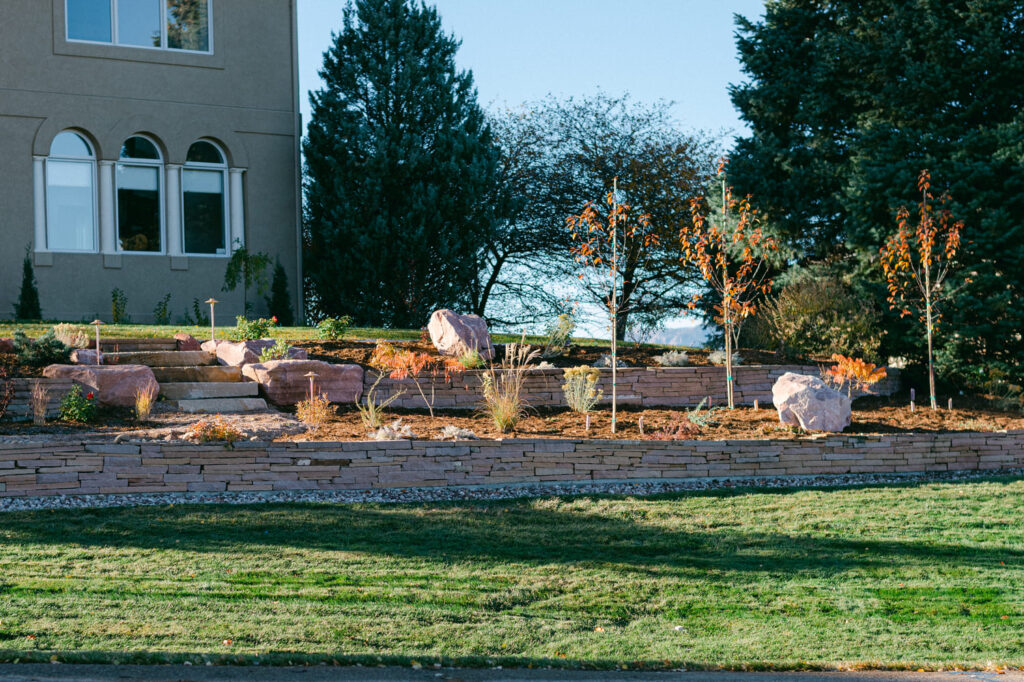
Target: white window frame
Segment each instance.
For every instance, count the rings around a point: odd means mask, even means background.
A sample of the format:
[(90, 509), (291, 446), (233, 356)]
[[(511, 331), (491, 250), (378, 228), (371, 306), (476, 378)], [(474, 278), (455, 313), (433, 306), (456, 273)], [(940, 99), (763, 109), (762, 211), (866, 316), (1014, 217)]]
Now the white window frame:
[(159, 47), (119, 43), (118, 37), (118, 4), (120, 0), (110, 0), (111, 6), (111, 41), (96, 41), (70, 38), (70, 32), (68, 24), (68, 11), (67, 4), (68, 0), (64, 0), (65, 20), (65, 41), (72, 43), (78, 43), (104, 45), (112, 45), (120, 47), (176, 53), (207, 55), (214, 55), (214, 6), (215, 0), (208, 0), (208, 34), (209, 50), (192, 50), (169, 47), (167, 35), (167, 5), (166, 0), (159, 0), (161, 23), (161, 46)]
[[(181, 221), (181, 249), (184, 256), (202, 258), (228, 258), (232, 255), (230, 200), (229, 202), (230, 186), (229, 167), (225, 151), (220, 145), (209, 139), (201, 138), (190, 144), (189, 148), (196, 143), (201, 142), (212, 145), (220, 154), (223, 161), (219, 164), (215, 164), (186, 161), (182, 168), (179, 196)], [(187, 217), (184, 204), (185, 184), (185, 173), (190, 170), (209, 171), (221, 172), (222, 179), (222, 201), (225, 254), (193, 253), (186, 251), (186, 231)]]
[[(122, 144), (133, 138), (142, 138), (151, 143), (157, 151), (159, 159), (155, 160), (127, 158), (119, 158), (114, 167), (113, 197), (114, 211), (114, 223), (113, 227), (116, 252), (124, 255), (147, 256), (164, 255), (168, 253), (166, 222), (166, 179), (165, 162), (159, 145), (151, 138), (145, 135), (138, 134), (129, 136)], [(158, 194), (160, 247), (159, 251), (135, 251), (122, 249), (120, 233), (120, 218), (119, 185), (117, 177), (117, 170), (124, 166), (131, 167), (157, 168), (158, 176)]]
[[(64, 156), (48, 154), (44, 162), (44, 194), (46, 207), (45, 214), (45, 226), (46, 246), (45, 251), (55, 253), (89, 254), (99, 252), (99, 206), (98, 183), (98, 163), (96, 151), (91, 142), (83, 135), (75, 130), (69, 129), (60, 132), (54, 139), (63, 134), (67, 133), (76, 135), (88, 148), (91, 154), (90, 158)], [(50, 222), (49, 205), (50, 201), (49, 184), (49, 165), (51, 160), (63, 163), (89, 164), (91, 168), (92, 188), (92, 205), (93, 209), (92, 224), (92, 237), (93, 247), (89, 249), (76, 250), (70, 249), (57, 249), (50, 246)]]

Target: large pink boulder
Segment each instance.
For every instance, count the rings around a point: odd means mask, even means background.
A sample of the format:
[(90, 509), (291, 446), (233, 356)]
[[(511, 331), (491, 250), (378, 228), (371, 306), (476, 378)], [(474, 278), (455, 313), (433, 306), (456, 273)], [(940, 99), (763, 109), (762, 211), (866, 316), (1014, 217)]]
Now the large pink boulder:
[(201, 350), (201, 343), (191, 335), (187, 333), (179, 332), (174, 335), (174, 339), (176, 342), (176, 349), (179, 351), (197, 351)]
[(48, 378), (61, 379), (69, 379), (83, 386), (86, 392), (94, 392), (98, 403), (105, 405), (123, 407), (134, 406), (137, 393), (152, 392), (154, 396), (159, 392), (159, 385), (150, 367), (141, 365), (52, 365), (44, 368), (43, 375)]
[(432, 343), (441, 355), (459, 356), (470, 350), (477, 350), (483, 358), (489, 360), (495, 356), (486, 322), (478, 315), (460, 315), (448, 309), (440, 309), (432, 314), (428, 324), (428, 330)]
[(14, 349), (13, 340), (6, 338), (0, 338), (0, 353), (13, 353)]
[[(224, 340), (206, 341), (201, 346), (202, 350), (215, 353), (220, 364), (230, 366), (242, 366), (257, 363), (263, 350), (275, 346), (275, 340), (271, 339), (256, 340), (236, 342)], [(308, 358), (308, 354), (305, 349), (292, 347), (289, 351), (289, 359), (304, 360)]]
[(70, 359), (73, 364), (86, 365), (95, 365), (99, 364), (96, 359), (97, 353), (95, 349), (74, 349), (71, 353)]
[(280, 405), (293, 405), (309, 397), (309, 379), (304, 375), (313, 372), (319, 375), (315, 380), (316, 391), (325, 395), (331, 403), (355, 403), (360, 399), (363, 386), (363, 368), (353, 364), (336, 365), (321, 361), (299, 360), (278, 360), (265, 363), (249, 364), (242, 369), (244, 376), (260, 384), (262, 395), (271, 402)]
[(773, 404), (777, 409), (781, 423), (798, 426), (808, 431), (840, 432), (851, 423), (851, 401), (847, 396), (833, 389), (817, 377), (786, 372), (772, 386)]

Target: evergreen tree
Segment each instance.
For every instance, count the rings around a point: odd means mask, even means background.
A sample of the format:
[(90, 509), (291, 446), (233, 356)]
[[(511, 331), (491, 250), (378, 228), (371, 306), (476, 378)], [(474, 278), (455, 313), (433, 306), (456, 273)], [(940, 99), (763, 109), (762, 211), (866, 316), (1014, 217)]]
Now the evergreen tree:
[(286, 271), (279, 261), (275, 265), (271, 284), (270, 295), (266, 300), (271, 315), (277, 317), (279, 326), (294, 326), (294, 314), (292, 306)]
[(30, 253), (27, 250), (23, 263), (23, 274), (21, 287), (18, 300), (15, 307), (14, 315), (17, 320), (41, 320), (42, 316), (39, 294)]
[[(910, 3), (870, 0), (809, 3), (803, 0), (773, 0), (758, 24), (740, 18), (738, 46), (748, 83), (732, 88), (733, 100), (753, 132), (737, 141), (728, 173), (738, 192), (754, 194), (764, 217), (806, 261), (855, 257), (862, 272), (881, 282), (878, 254), (885, 237), (895, 230), (897, 207), (915, 204), (916, 177), (924, 169), (930, 170), (937, 195), (947, 190), (954, 200), (948, 208), (965, 221), (962, 280), (948, 283), (958, 292), (945, 308), (939, 357), (963, 376), (978, 377), (980, 366), (1021, 375), (1024, 358), (1024, 307), (1019, 303), (1024, 293), (1024, 24), (1020, 0), (926, 0)], [(906, 329), (893, 320), (884, 351), (915, 357), (917, 336), (902, 340)]]
[(477, 101), (471, 73), (456, 70), (454, 58), (460, 42), (444, 33), (436, 9), (412, 0), (356, 0), (344, 9), (343, 27), (325, 56), (321, 75), (327, 85), (311, 95), (312, 115), (305, 144), (306, 233), (305, 271), (319, 315), (351, 315), (357, 324), (420, 328), (434, 308), (446, 307), (467, 309), (493, 219), (486, 199), (493, 193), (498, 152)]

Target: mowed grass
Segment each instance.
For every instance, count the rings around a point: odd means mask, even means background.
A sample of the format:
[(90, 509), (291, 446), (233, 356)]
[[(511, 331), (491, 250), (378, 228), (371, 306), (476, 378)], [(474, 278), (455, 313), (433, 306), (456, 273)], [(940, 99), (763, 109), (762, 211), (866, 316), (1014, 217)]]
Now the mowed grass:
[(326, 505), (182, 506), (116, 510), (0, 514), (0, 660), (40, 660), (280, 662), (358, 662), (655, 667), (800, 668), (847, 666), (914, 668), (1024, 666), (1024, 480), (993, 479), (980, 482), (798, 491), (731, 491), (646, 498), (585, 497), (488, 503), (332, 506)]

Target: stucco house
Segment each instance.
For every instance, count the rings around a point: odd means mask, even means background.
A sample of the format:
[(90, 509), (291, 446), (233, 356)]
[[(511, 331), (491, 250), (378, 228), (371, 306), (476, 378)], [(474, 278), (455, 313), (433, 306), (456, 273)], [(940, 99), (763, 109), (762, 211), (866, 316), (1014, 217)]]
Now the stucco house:
[(242, 293), (221, 291), (228, 257), (239, 246), (268, 253), (285, 267), (297, 314), (301, 310), (300, 143), (295, 0), (1, 0), (0, 15), (0, 317), (10, 317), (19, 292), (23, 257), (30, 248), (45, 319), (73, 320), (110, 319), (112, 289), (119, 288), (127, 295), (127, 312), (135, 322), (152, 322), (156, 304), (169, 293), (172, 319), (180, 318), (196, 299), (219, 298), (218, 318), (226, 322), (242, 311)]

